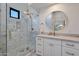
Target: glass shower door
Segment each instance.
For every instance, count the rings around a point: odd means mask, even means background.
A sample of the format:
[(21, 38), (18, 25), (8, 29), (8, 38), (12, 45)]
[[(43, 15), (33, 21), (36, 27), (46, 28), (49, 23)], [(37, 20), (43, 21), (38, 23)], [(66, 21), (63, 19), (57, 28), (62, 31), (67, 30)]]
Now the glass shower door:
[[(28, 45), (32, 42), (30, 40), (29, 42), (29, 37), (31, 37), (27, 34), (29, 34), (28, 29), (28, 18), (24, 13), (23, 9), (21, 9), (21, 7), (25, 8), (25, 7), (21, 5), (23, 5), (28, 6), (24, 4), (19, 3), (21, 4), (13, 3), (15, 4), (7, 4), (7, 51), (7, 55), (16, 56), (21, 55), (22, 56), (27, 55), (27, 54), (30, 50), (32, 48), (28, 47), (31, 45)], [(10, 7), (14, 8), (18, 10), (20, 10), (20, 19), (17, 19), (11, 18), (8, 16), (9, 14), (9, 9)], [(20, 4), (21, 6), (20, 8), (19, 6)]]

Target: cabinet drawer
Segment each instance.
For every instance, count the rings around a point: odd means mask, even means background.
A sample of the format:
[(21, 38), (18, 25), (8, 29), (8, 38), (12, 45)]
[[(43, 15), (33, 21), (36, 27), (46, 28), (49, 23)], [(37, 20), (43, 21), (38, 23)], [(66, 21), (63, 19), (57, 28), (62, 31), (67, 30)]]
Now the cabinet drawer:
[(42, 56), (43, 54), (43, 49), (42, 49), (38, 47), (37, 49), (36, 47), (36, 54), (37, 54)]
[(65, 47), (63, 47), (62, 50), (62, 55), (65, 56), (79, 56), (79, 50), (74, 49)]
[(42, 44), (43, 44), (43, 38), (39, 37), (36, 37), (36, 42)]
[(39, 49), (43, 49), (43, 38), (37, 37), (36, 42), (36, 49), (39, 48)]
[(62, 41), (62, 44), (63, 46), (72, 48), (77, 49), (79, 50), (79, 43), (77, 42), (66, 41)]
[(36, 44), (36, 49), (43, 49), (43, 44), (37, 43)]
[(36, 44), (36, 48), (41, 47), (39, 48), (43, 48), (43, 44), (37, 43)]
[(50, 42), (50, 44), (57, 45), (61, 46), (59, 45), (61, 45), (61, 40), (51, 39), (47, 39), (43, 41), (48, 42)]

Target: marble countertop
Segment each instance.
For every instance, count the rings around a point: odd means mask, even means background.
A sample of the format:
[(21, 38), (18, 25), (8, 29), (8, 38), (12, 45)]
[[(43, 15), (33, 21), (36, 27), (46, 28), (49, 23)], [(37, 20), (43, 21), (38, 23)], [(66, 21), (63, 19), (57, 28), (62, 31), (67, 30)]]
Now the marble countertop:
[(37, 35), (37, 37), (41, 37), (48, 38), (52, 38), (50, 39), (54, 38), (60, 40), (58, 39), (63, 40), (75, 41), (79, 42), (79, 37), (67, 36), (59, 36), (47, 35)]

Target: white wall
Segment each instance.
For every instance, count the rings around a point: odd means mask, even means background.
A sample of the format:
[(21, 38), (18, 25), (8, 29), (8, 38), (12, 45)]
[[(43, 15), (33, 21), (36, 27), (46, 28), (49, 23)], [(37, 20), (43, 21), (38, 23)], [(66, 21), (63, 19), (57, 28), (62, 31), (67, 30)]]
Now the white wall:
[[(42, 21), (45, 25), (45, 20), (46, 16), (50, 14), (51, 12), (56, 11), (63, 11), (68, 17), (68, 23), (66, 27), (65, 28), (64, 32), (62, 33), (73, 34), (79, 34), (79, 26), (78, 28), (79, 24), (79, 4), (75, 3), (77, 4), (71, 3), (73, 4), (67, 4), (69, 3), (65, 4), (64, 3), (62, 4), (58, 4), (51, 6), (46, 9), (42, 10), (40, 13), (40, 17), (41, 23)], [(41, 30), (41, 31), (45, 31), (45, 26), (40, 26), (42, 27)]]

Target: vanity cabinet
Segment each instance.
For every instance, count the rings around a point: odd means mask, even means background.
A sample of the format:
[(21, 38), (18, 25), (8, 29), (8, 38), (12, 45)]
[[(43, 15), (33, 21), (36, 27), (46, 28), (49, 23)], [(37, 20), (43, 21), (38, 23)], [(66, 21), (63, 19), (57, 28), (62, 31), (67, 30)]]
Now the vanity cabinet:
[(37, 55), (46, 56), (61, 56), (61, 41), (59, 40), (51, 39), (47, 38), (49, 39), (46, 38), (38, 37), (36, 39), (36, 53)]
[(44, 42), (44, 56), (61, 56), (61, 41), (53, 39), (45, 39)]
[[(59, 37), (59, 38), (58, 37), (52, 37), (52, 36), (51, 37), (44, 36), (45, 37), (41, 36), (36, 38), (36, 53), (37, 55), (41, 55), (41, 56), (79, 56), (79, 41), (76, 41), (76, 40), (78, 40), (79, 38), (75, 39), (73, 38), (74, 40), (72, 40), (70, 38), (67, 38), (67, 37), (64, 40), (63, 37)], [(74, 41), (75, 40), (75, 41)]]

